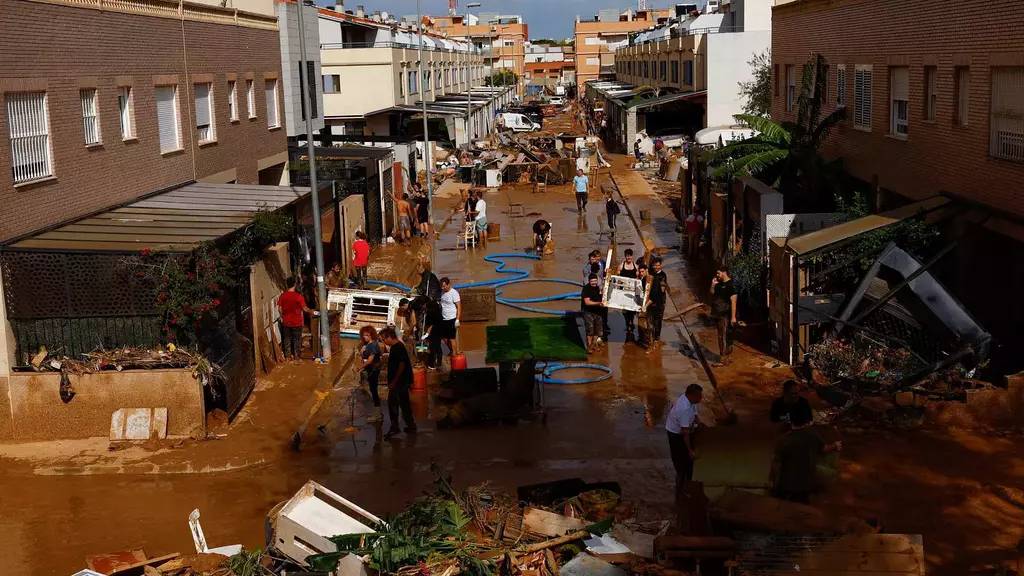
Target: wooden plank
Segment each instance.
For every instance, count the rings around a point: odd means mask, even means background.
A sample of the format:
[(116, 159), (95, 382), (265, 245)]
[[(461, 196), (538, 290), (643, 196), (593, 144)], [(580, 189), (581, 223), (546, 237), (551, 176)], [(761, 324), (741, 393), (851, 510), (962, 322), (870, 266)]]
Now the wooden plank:
[(802, 574), (812, 571), (834, 574), (846, 573), (855, 574), (885, 573), (892, 575), (923, 576), (925, 565), (921, 535), (883, 534), (865, 534), (863, 535), (848, 535), (806, 553), (794, 560), (794, 564), (799, 566)]
[(585, 521), (531, 507), (525, 510), (523, 518), (523, 529), (527, 532), (547, 537), (558, 537), (570, 532), (583, 529), (586, 525)]

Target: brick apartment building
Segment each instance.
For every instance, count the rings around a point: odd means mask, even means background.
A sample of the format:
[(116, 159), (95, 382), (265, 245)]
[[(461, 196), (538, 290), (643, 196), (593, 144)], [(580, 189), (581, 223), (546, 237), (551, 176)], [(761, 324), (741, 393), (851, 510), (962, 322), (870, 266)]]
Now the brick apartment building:
[[(615, 49), (628, 44), (629, 35), (654, 26), (660, 21), (667, 20), (673, 13), (669, 10), (643, 10), (634, 12), (630, 9), (621, 12), (613, 10), (603, 10), (591, 20), (577, 20), (574, 29), (574, 37), (576, 82), (581, 88), (587, 81), (598, 79), (603, 73), (609, 75), (614, 74)], [(582, 98), (583, 89), (577, 93)]]
[(961, 219), (950, 223), (943, 241), (958, 238), (958, 248), (938, 265), (941, 278), (990, 331), (1003, 341), (1021, 343), (1020, 326), (1024, 324), (1024, 302), (1015, 296), (1024, 290), (1024, 198), (1021, 189), (1024, 178), (1024, 33), (1024, 3), (1014, 0), (951, 4), (930, 0), (797, 0), (774, 6), (772, 44), (774, 95), (771, 115), (780, 120), (794, 120), (802, 66), (814, 53), (821, 53), (829, 62), (828, 112), (839, 105), (847, 107), (847, 119), (833, 132), (824, 152), (830, 157), (843, 157), (848, 172), (877, 190), (879, 210), (941, 194), (984, 214), (982, 225)]
[(191, 181), (279, 184), (286, 178), (287, 147), (280, 80), (281, 62), (277, 22), (270, 0), (252, 0), (264, 13), (172, 0), (125, 0), (114, 5), (96, 0), (0, 0), (4, 32), (0, 37), (0, 133), (4, 138), (0, 153), (0, 243)]

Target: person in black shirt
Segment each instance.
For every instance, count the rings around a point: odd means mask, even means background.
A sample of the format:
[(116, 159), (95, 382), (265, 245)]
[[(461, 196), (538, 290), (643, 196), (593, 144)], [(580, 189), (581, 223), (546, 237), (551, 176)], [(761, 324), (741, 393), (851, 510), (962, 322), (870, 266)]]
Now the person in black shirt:
[(425, 340), (428, 347), (427, 367), (431, 369), (437, 369), (440, 365), (442, 356), (441, 339), (441, 326), (443, 322), (440, 306), (436, 300), (423, 296), (419, 296), (412, 301), (411, 306), (417, 320), (416, 335), (417, 340)]
[(602, 328), (602, 313), (604, 309), (602, 296), (597, 274), (593, 273), (588, 277), (588, 282), (581, 291), (581, 309), (583, 314), (588, 353), (594, 352), (601, 340)]
[(737, 325), (736, 309), (737, 303), (737, 295), (726, 264), (722, 264), (718, 268), (711, 284), (712, 301), (711, 306), (711, 315), (716, 321), (717, 336), (720, 355), (723, 359), (732, 352), (731, 340), (731, 328)]
[(400, 433), (398, 422), (400, 411), (405, 423), (404, 431), (411, 434), (418, 430), (413, 417), (411, 407), (410, 390), (413, 378), (412, 365), (408, 352), (398, 338), (393, 328), (387, 327), (379, 332), (383, 342), (388, 348), (388, 368), (387, 383), (389, 391), (388, 399), (389, 429), (384, 438), (390, 438)]
[(441, 293), (441, 288), (439, 279), (431, 270), (428, 262), (424, 262), (424, 268), (422, 272), (420, 281), (414, 292), (419, 295), (425, 296), (435, 301), (439, 300)]
[(651, 260), (649, 281), (650, 285), (650, 290), (648, 294), (646, 310), (650, 332), (651, 344), (656, 346), (660, 344), (661, 330), (668, 290), (667, 276), (663, 269), (662, 259), (654, 256)]
[(616, 224), (616, 217), (621, 211), (619, 206), (612, 196), (610, 192), (605, 194), (605, 204), (607, 220), (611, 235), (614, 236), (617, 229)]
[(543, 255), (545, 247), (551, 241), (551, 224), (547, 221), (543, 219), (539, 219), (534, 222), (533, 227), (535, 249), (536, 255)]
[[(629, 278), (638, 278), (638, 272), (639, 268), (637, 264), (634, 260), (634, 253), (632, 249), (626, 249), (624, 253), (624, 259), (617, 273), (618, 276)], [(626, 332), (625, 340), (628, 342), (634, 340), (636, 311), (623, 310), (622, 313), (625, 320)]]
[(797, 411), (810, 410), (810, 405), (807, 399), (798, 394), (797, 388), (798, 384), (795, 380), (789, 379), (783, 383), (783, 393), (781, 397), (775, 399), (771, 405), (770, 418), (771, 422), (783, 423), (788, 425), (792, 425), (793, 419), (793, 414)]

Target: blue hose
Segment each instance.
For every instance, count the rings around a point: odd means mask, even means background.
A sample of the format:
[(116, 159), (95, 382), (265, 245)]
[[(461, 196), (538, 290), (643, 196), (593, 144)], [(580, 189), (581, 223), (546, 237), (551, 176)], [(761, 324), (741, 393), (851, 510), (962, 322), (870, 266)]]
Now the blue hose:
[[(570, 363), (551, 363), (546, 366), (541, 374), (537, 376), (538, 380), (546, 384), (565, 385), (596, 383), (607, 379), (612, 376), (612, 370), (607, 366), (599, 364), (583, 363), (574, 364)], [(551, 375), (556, 372), (569, 369), (578, 369), (576, 368), (598, 370), (604, 373), (595, 377), (589, 377), (574, 379), (567, 379), (553, 378)]]
[(396, 288), (405, 293), (409, 293), (412, 292), (412, 288), (396, 282), (387, 281), (385, 280), (367, 279), (366, 282), (368, 284), (378, 285)]
[[(459, 284), (452, 286), (456, 289), (483, 287), (495, 287), (496, 302), (522, 311), (560, 316), (571, 315), (572, 311), (555, 310), (524, 305), (538, 303), (575, 299), (579, 298), (579, 293), (575, 291), (541, 297), (519, 298), (507, 298), (502, 296), (502, 287), (525, 282), (550, 282), (582, 287), (583, 283), (572, 280), (553, 278), (530, 278), (530, 271), (516, 268), (508, 268), (507, 258), (523, 258), (533, 260), (541, 260), (540, 256), (530, 254), (514, 253), (501, 253), (485, 255), (483, 260), (496, 264), (496, 273), (512, 275), (486, 280)], [(413, 292), (411, 288), (400, 283), (382, 280), (368, 279), (368, 284), (392, 287), (407, 293)]]

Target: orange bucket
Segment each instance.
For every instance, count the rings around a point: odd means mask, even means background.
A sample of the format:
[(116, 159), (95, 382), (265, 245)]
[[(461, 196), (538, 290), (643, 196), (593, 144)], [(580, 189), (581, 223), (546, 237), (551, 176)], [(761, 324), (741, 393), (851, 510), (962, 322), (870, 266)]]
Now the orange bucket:
[(415, 367), (413, 370), (413, 380), (411, 390), (419, 392), (427, 390), (427, 372), (425, 368), (421, 367)]
[(465, 355), (461, 354), (454, 354), (451, 359), (451, 371), (461, 371), (467, 369), (467, 361)]

